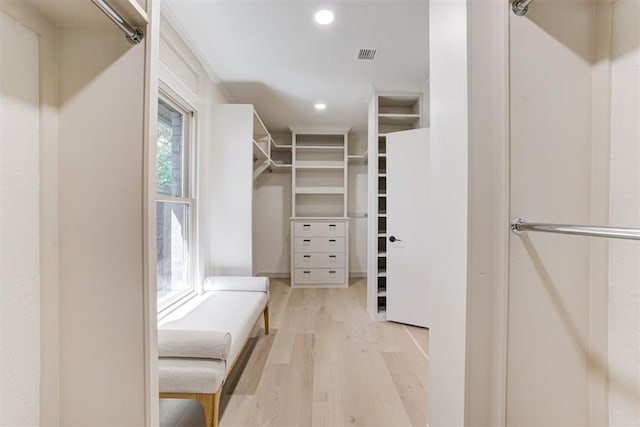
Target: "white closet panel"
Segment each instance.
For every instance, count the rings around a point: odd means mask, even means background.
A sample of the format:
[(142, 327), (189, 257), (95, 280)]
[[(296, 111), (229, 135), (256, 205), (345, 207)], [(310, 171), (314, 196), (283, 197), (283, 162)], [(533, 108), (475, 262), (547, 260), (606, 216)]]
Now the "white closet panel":
[(2, 248), (0, 262), (0, 369), (0, 425), (39, 425), (40, 343), (40, 292), (39, 187), (39, 50), (38, 35), (0, 11), (0, 244)]

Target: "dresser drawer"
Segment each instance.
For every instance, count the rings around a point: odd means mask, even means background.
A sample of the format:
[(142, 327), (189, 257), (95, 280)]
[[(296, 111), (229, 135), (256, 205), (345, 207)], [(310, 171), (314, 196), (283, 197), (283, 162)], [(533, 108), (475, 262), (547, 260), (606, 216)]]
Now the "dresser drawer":
[(316, 236), (320, 237), (327, 236), (345, 237), (345, 226), (344, 222), (316, 222), (311, 221), (307, 222), (294, 222), (294, 236)]
[(296, 284), (342, 284), (345, 280), (345, 269), (301, 269), (295, 268), (295, 275), (294, 279)]
[(344, 252), (344, 238), (336, 237), (295, 237), (294, 242), (294, 252), (299, 253), (327, 252), (334, 253), (338, 252), (340, 253)]
[(345, 258), (344, 253), (295, 253), (295, 268), (344, 268), (345, 262)]

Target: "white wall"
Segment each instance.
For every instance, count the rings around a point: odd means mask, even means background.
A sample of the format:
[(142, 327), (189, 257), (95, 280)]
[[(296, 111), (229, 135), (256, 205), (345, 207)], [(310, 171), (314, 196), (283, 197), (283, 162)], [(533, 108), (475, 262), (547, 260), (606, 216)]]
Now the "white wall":
[(96, 425), (145, 424), (145, 372), (143, 280), (143, 143), (144, 45), (130, 46), (116, 28), (103, 29), (59, 28), (58, 39), (59, 101), (59, 194), (60, 278), (60, 423), (66, 425), (86, 425), (89, 419)]
[(39, 168), (39, 43), (37, 34), (0, 11), (0, 239), (1, 250), (0, 267), (0, 425), (38, 425), (40, 400), (40, 309)]
[(508, 167), (508, 151), (507, 56), (507, 22), (509, 10), (504, 3), (491, 0), (478, 0), (469, 3), (469, 240), (469, 273), (467, 319), (467, 348), (465, 425), (482, 426), (504, 426), (504, 397), (506, 381), (506, 336), (507, 292), (506, 269), (508, 232), (508, 195), (507, 191)]
[[(254, 217), (254, 235), (255, 273), (261, 275), (290, 276), (290, 229), (291, 203), (291, 171), (272, 173), (265, 172), (254, 181), (254, 197), (253, 201)], [(280, 144), (291, 144), (291, 135), (287, 136), (276, 136), (276, 141)]]
[(190, 40), (184, 36), (184, 32), (167, 10), (163, 10), (161, 25), (160, 58), (159, 77), (164, 88), (168, 88), (171, 94), (187, 103), (196, 111), (197, 133), (198, 144), (196, 148), (196, 183), (195, 195), (198, 220), (196, 236), (197, 242), (197, 264), (194, 278), (196, 286), (200, 285), (205, 275), (212, 273), (209, 269), (212, 262), (212, 248), (216, 244), (212, 237), (212, 220), (214, 207), (211, 196), (216, 190), (215, 170), (211, 166), (211, 160), (214, 155), (212, 140), (213, 131), (211, 118), (214, 105), (230, 103), (230, 99), (217, 78), (206, 69), (199, 60)]
[[(589, 1), (533, 2), (526, 17), (510, 16), (510, 91), (511, 142), (510, 215), (536, 222), (587, 224), (591, 222), (591, 175), (592, 71), (594, 3)], [(510, 235), (510, 264), (507, 405), (507, 425), (589, 425), (589, 349), (590, 239), (540, 233), (528, 233), (520, 236)]]
[(432, 322), (429, 350), (430, 361), (428, 414), (430, 426), (464, 425), (466, 316), (467, 298), (467, 186), (468, 178), (467, 77), (467, 0), (436, 0), (430, 2), (429, 10), (430, 46), (430, 116), (432, 155), (431, 169), (433, 186), (429, 190), (434, 203), (433, 222), (430, 226), (431, 243), (429, 256), (431, 269), (432, 301), (427, 302), (426, 307), (431, 313)]
[(210, 233), (211, 245), (206, 249), (209, 257), (206, 267), (206, 275), (232, 275), (251, 276), (253, 272), (253, 144), (253, 106), (248, 104), (234, 104), (214, 106), (210, 120), (213, 131), (210, 149), (211, 154), (206, 160), (210, 175), (212, 190), (201, 203), (208, 203), (210, 207)]
[[(611, 99), (610, 208), (610, 221), (612, 225), (640, 227), (640, 14), (640, 2), (633, 0), (619, 0), (612, 3)], [(608, 351), (610, 382), (609, 425), (640, 425), (640, 242), (613, 241), (609, 243), (610, 258), (609, 263), (609, 342)]]

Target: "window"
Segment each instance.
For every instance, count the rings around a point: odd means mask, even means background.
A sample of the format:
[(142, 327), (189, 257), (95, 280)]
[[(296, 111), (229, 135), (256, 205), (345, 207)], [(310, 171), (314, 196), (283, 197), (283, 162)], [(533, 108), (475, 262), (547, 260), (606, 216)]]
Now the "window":
[(166, 98), (162, 97), (158, 102), (158, 126), (156, 179), (157, 187), (156, 221), (157, 257), (157, 294), (158, 308), (161, 309), (193, 290), (193, 283), (191, 279), (193, 220), (193, 200), (191, 196), (190, 154), (192, 115), (189, 111)]

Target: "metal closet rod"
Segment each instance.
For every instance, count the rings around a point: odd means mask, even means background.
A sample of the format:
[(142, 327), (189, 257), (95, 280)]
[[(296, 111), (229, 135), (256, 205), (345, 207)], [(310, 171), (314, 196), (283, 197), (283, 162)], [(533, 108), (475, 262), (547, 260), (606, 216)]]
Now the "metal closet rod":
[(531, 231), (553, 233), (597, 237), (611, 238), (633, 240), (640, 240), (640, 229), (636, 228), (610, 227), (581, 225), (551, 224), (527, 222), (521, 218), (515, 218), (511, 224), (511, 230), (516, 234), (520, 234), (524, 232)]
[(132, 26), (116, 11), (107, 3), (103, 0), (90, 0), (108, 17), (125, 33), (127, 40), (133, 44), (138, 44), (143, 40), (144, 34), (141, 30)]
[(515, 15), (519, 16), (523, 16), (527, 14), (529, 4), (534, 0), (514, 0), (512, 4), (512, 9)]

